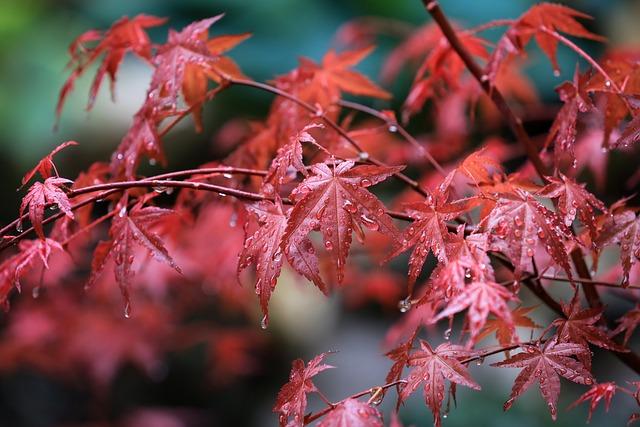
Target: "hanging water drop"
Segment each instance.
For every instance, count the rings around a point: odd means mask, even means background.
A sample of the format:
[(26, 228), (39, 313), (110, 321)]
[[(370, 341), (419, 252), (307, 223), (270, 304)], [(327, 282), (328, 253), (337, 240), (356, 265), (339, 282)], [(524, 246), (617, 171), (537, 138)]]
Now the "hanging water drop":
[(398, 308), (401, 313), (405, 313), (409, 311), (411, 309), (412, 303), (410, 297), (408, 297), (398, 302)]
[(388, 127), (388, 131), (392, 133), (394, 133), (398, 131), (398, 127), (395, 125), (391, 125)]
[(266, 330), (268, 327), (268, 318), (266, 315), (261, 319), (260, 326), (262, 330)]
[(367, 161), (369, 158), (369, 153), (365, 151), (361, 151), (358, 156), (360, 161)]
[(445, 340), (450, 340), (452, 333), (452, 328), (447, 328), (444, 332), (443, 336)]
[(223, 173), (222, 176), (227, 179), (230, 179), (234, 176), (230, 173)]
[(127, 320), (128, 319), (131, 317), (131, 306), (129, 302), (127, 302), (125, 303), (124, 312), (124, 316)]
[(153, 187), (152, 187), (154, 192), (159, 193), (159, 194), (165, 192), (167, 189), (167, 187), (159, 186), (155, 186)]
[(553, 72), (553, 74), (555, 77), (559, 77), (560, 75), (561, 74), (559, 69), (555, 69)]
[(328, 240), (324, 242), (325, 249), (328, 251), (332, 251), (333, 249), (333, 243), (330, 241)]
[(18, 222), (16, 226), (16, 230), (18, 233), (22, 233), (23, 231), (23, 227), (21, 222)]
[(32, 297), (35, 299), (39, 298), (40, 292), (40, 287), (38, 286), (34, 286), (32, 290)]

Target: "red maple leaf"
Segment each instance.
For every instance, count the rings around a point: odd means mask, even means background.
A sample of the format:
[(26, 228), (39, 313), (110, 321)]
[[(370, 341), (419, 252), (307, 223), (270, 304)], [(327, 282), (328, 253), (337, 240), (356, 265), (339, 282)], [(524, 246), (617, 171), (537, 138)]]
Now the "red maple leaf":
[[(96, 29), (86, 32), (73, 41), (69, 48), (71, 58), (70, 65), (75, 67), (60, 92), (56, 113), (60, 116), (66, 97), (73, 88), (76, 79), (93, 63), (104, 53), (104, 58), (97, 72), (90, 90), (88, 109), (92, 107), (101, 84), (106, 74), (110, 76), (112, 93), (113, 94), (117, 71), (126, 53), (132, 52), (144, 60), (150, 61), (152, 53), (150, 39), (144, 29), (161, 25), (165, 23), (167, 19), (141, 14), (131, 19), (124, 17), (116, 22), (102, 35)], [(94, 48), (87, 48), (84, 43), (100, 40)]]
[(600, 401), (604, 400), (605, 406), (605, 411), (608, 412), (610, 407), (611, 401), (617, 389), (615, 382), (605, 382), (607, 383), (594, 384), (588, 391), (583, 394), (567, 408), (570, 409), (581, 403), (589, 401), (589, 411), (587, 420), (587, 424), (591, 420), (592, 414)]
[(572, 82), (565, 82), (556, 88), (560, 98), (564, 104), (558, 113), (552, 125), (547, 138), (546, 144), (554, 143), (554, 159), (557, 165), (565, 158), (575, 161), (574, 147), (577, 133), (576, 126), (579, 112), (583, 113), (595, 108), (586, 90), (585, 85), (590, 77), (589, 73), (580, 74), (578, 65), (576, 67)]
[(447, 243), (453, 240), (454, 234), (449, 232), (446, 221), (454, 218), (473, 207), (468, 201), (447, 202), (441, 193), (435, 198), (431, 197), (422, 202), (409, 203), (404, 205), (404, 210), (415, 221), (405, 229), (392, 250), (388, 258), (392, 258), (412, 247), (414, 248), (409, 260), (408, 286), (411, 291), (421, 271), (428, 254), (432, 252), (440, 262), (446, 263), (448, 259), (446, 248)]
[(115, 262), (114, 274), (125, 301), (125, 316), (130, 316), (129, 284), (134, 273), (132, 267), (134, 260), (134, 247), (143, 246), (156, 259), (169, 265), (177, 271), (181, 272), (164, 246), (162, 240), (150, 228), (160, 222), (168, 216), (175, 214), (171, 210), (155, 207), (141, 207), (137, 204), (128, 212), (125, 201), (116, 206), (118, 212), (112, 222), (109, 232), (110, 240), (100, 242), (94, 252), (91, 269), (91, 274), (87, 286), (93, 284), (104, 268), (108, 260), (113, 258)]
[(560, 376), (580, 384), (592, 385), (594, 381), (592, 375), (581, 363), (569, 356), (582, 356), (590, 351), (583, 345), (572, 343), (558, 343), (554, 340), (550, 340), (543, 344), (533, 345), (525, 345), (521, 347), (524, 351), (498, 363), (492, 364), (492, 366), (512, 368), (524, 368), (518, 375), (515, 380), (510, 397), (504, 404), (504, 411), (508, 410), (516, 399), (536, 381), (538, 382), (542, 396), (547, 403), (552, 417), (555, 421), (557, 414), (557, 402), (560, 392)]
[(304, 423), (304, 417), (307, 404), (307, 393), (318, 392), (317, 387), (312, 383), (312, 378), (324, 370), (329, 369), (334, 367), (322, 363), (327, 353), (324, 353), (317, 356), (306, 365), (302, 359), (297, 359), (293, 361), (289, 381), (283, 385), (278, 394), (276, 402), (273, 411), (279, 413), (279, 423), (281, 427), (302, 427)]
[(43, 237), (42, 239), (26, 240), (21, 241), (18, 246), (19, 252), (3, 261), (0, 265), (0, 303), (5, 309), (9, 308), (7, 299), (11, 291), (15, 286), (20, 292), (20, 279), (39, 258), (44, 268), (48, 268), (48, 260), (53, 248), (64, 252), (63, 248), (57, 241)]
[(379, 411), (374, 407), (369, 404), (350, 398), (343, 401), (333, 408), (330, 412), (325, 415), (317, 425), (319, 427), (383, 427), (382, 417)]
[[(590, 308), (581, 310), (578, 298), (574, 297), (570, 303), (563, 303), (561, 308), (566, 317), (555, 319), (551, 325), (558, 327), (556, 333), (558, 343), (563, 342), (579, 344), (587, 348), (589, 343), (605, 349), (620, 352), (624, 352), (628, 350), (612, 341), (608, 336), (605, 330), (601, 329), (597, 324), (602, 315), (602, 307)], [(589, 369), (591, 368), (591, 353), (587, 352), (576, 357)]]
[(57, 170), (53, 161), (53, 156), (65, 148), (71, 146), (78, 145), (77, 141), (66, 141), (55, 148), (46, 156), (40, 160), (36, 166), (31, 170), (24, 175), (21, 182), (22, 186), (23, 186), (34, 177), (36, 173), (39, 173), (42, 178), (46, 179), (52, 176), (52, 172), (55, 171), (58, 176)]
[(268, 305), (271, 294), (276, 285), (283, 263), (283, 253), (296, 271), (311, 281), (326, 294), (328, 290), (319, 273), (318, 260), (311, 240), (307, 237), (298, 240), (292, 241), (284, 252), (282, 248), (282, 241), (287, 225), (288, 218), (279, 203), (263, 202), (248, 206), (248, 208), (258, 219), (260, 226), (252, 235), (246, 237), (243, 249), (238, 262), (238, 274), (251, 264), (255, 263), (257, 276), (256, 289), (264, 316), (263, 325), (268, 325)]
[(433, 414), (435, 426), (439, 427), (441, 423), (440, 410), (444, 397), (444, 380), (448, 379), (452, 383), (463, 385), (479, 391), (481, 387), (472, 379), (467, 369), (460, 361), (472, 355), (471, 351), (460, 346), (447, 343), (440, 344), (434, 351), (425, 340), (420, 340), (421, 349), (412, 353), (408, 361), (411, 370), (406, 383), (401, 389), (399, 398), (401, 402), (405, 400), (422, 385), (426, 402)]
[(330, 253), (337, 270), (338, 283), (343, 281), (345, 263), (350, 248), (353, 228), (361, 226), (395, 238), (397, 231), (383, 204), (365, 188), (378, 183), (402, 169), (402, 167), (387, 167), (368, 165), (355, 166), (353, 161), (334, 162), (330, 165), (323, 163), (314, 164), (311, 168), (312, 174), (295, 188), (292, 195), (296, 203), (291, 211), (283, 240), (283, 247), (286, 252), (290, 247), (299, 245), (312, 230), (319, 230), (323, 237), (323, 245), (326, 251)]
[(624, 210), (624, 211), (616, 213), (605, 223), (596, 241), (597, 246), (601, 248), (615, 243), (619, 244), (621, 248), (620, 256), (623, 269), (622, 287), (628, 286), (630, 270), (632, 266), (640, 256), (640, 219), (630, 210)]
[(513, 327), (540, 328), (532, 319), (526, 316), (538, 307), (533, 306), (531, 307), (518, 307), (511, 312), (512, 324), (507, 323), (501, 318), (493, 318), (487, 320), (483, 329), (477, 336), (477, 340), (480, 341), (494, 332), (498, 341), (501, 346), (507, 346), (519, 341)]
[(534, 39), (540, 48), (551, 61), (554, 71), (558, 73), (559, 69), (556, 56), (558, 41), (551, 33), (563, 33), (573, 36), (600, 41), (606, 40), (598, 35), (590, 32), (575, 18), (591, 19), (589, 15), (559, 4), (547, 3), (541, 3), (533, 6), (527, 11), (515, 22), (510, 27), (498, 43), (487, 66), (489, 80), (493, 81), (501, 63), (510, 55), (522, 53), (529, 42)]
[(616, 328), (612, 333), (612, 337), (624, 331), (624, 335), (623, 344), (626, 346), (633, 333), (640, 323), (640, 306), (636, 305), (633, 309), (624, 314), (621, 318), (616, 321), (620, 324)]
[(386, 379), (387, 383), (399, 380), (402, 376), (402, 371), (407, 364), (410, 358), (410, 354), (413, 347), (414, 342), (419, 330), (417, 327), (408, 340), (400, 344), (396, 347), (385, 354), (389, 358), (394, 362), (387, 375)]
[(71, 209), (71, 205), (66, 194), (60, 186), (72, 183), (70, 180), (57, 177), (50, 177), (45, 179), (44, 183), (36, 182), (30, 187), (28, 192), (22, 200), (20, 208), (20, 217), (18, 221), (18, 229), (22, 229), (22, 215), (28, 206), (29, 219), (38, 237), (44, 240), (45, 236), (42, 224), (44, 217), (44, 211), (47, 204), (51, 204), (61, 210), (68, 218), (73, 219), (73, 213)]
[(493, 313), (504, 322), (505, 326), (514, 331), (515, 325), (511, 315), (511, 311), (507, 304), (508, 301), (518, 301), (517, 296), (503, 286), (492, 281), (478, 280), (467, 285), (459, 294), (455, 296), (447, 303), (447, 307), (438, 314), (433, 320), (435, 322), (446, 317), (450, 317), (457, 313), (467, 309), (467, 319), (470, 335), (470, 342), (475, 342), (481, 330), (484, 326), (487, 320), (489, 313)]
[(576, 217), (587, 227), (593, 241), (597, 238), (597, 223), (594, 211), (598, 210), (605, 213), (607, 209), (603, 202), (602, 202), (591, 193), (585, 189), (585, 184), (580, 184), (561, 173), (560, 178), (552, 177), (548, 177), (549, 183), (541, 190), (539, 194), (550, 198), (554, 198), (558, 200), (557, 208), (562, 215), (565, 226), (570, 227)]
[(360, 62), (374, 50), (374, 45), (360, 49), (338, 53), (332, 50), (328, 51), (323, 58), (321, 65), (317, 65), (310, 60), (304, 59), (303, 66), (308, 70), (313, 70), (313, 81), (312, 85), (316, 86), (320, 89), (327, 92), (329, 99), (334, 101), (340, 98), (340, 93), (344, 92), (356, 95), (367, 96), (384, 99), (388, 99), (392, 96), (363, 75), (355, 71), (349, 69)]
[(504, 253), (509, 257), (515, 268), (516, 276), (524, 271), (533, 272), (532, 260), (537, 246), (541, 245), (550, 256), (567, 274), (571, 279), (572, 275), (565, 240), (573, 240), (573, 235), (556, 214), (548, 209), (530, 195), (520, 190), (514, 190), (514, 192), (501, 194), (496, 205), (484, 221), (483, 226), (488, 235), (490, 248)]

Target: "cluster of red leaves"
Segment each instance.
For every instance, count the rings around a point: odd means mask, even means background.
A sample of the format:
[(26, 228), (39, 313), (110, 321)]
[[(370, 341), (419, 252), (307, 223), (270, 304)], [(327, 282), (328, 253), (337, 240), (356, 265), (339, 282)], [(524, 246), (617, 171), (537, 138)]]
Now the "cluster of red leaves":
[[(391, 80), (408, 62), (420, 64), (403, 108), (403, 121), (411, 121), (431, 99), (436, 107), (436, 131), (417, 140), (398, 124), (394, 113), (344, 101), (345, 94), (389, 100), (390, 94), (353, 68), (373, 50), (370, 45), (340, 52), (329, 51), (319, 64), (303, 57), (297, 68), (267, 84), (251, 81), (225, 53), (249, 34), (209, 37), (209, 29), (222, 15), (192, 23), (180, 31), (170, 30), (167, 42), (153, 45), (144, 29), (164, 23), (163, 19), (141, 15), (120, 20), (106, 32), (88, 31), (70, 45), (72, 73), (61, 91), (57, 114), (77, 78), (103, 55), (90, 95), (90, 107), (106, 74), (113, 83), (125, 53), (132, 52), (154, 68), (146, 98), (108, 165), (94, 164), (74, 182), (59, 176), (51, 158), (73, 141), (59, 146), (23, 178), (23, 185), (39, 173), (44, 181), (34, 183), (23, 198), (17, 228), (27, 217), (38, 239), (21, 242), (17, 251), (0, 264), (0, 299), (4, 304), (21, 277), (46, 268), (52, 250), (65, 251), (74, 242), (85, 248), (97, 243), (90, 231), (108, 221), (108, 236), (95, 247), (88, 284), (110, 280), (101, 272), (112, 266), (129, 318), (131, 289), (166, 298), (172, 283), (205, 283), (226, 301), (244, 308), (245, 294), (234, 285), (251, 270), (266, 329), (269, 319), (269, 303), (285, 265), (325, 293), (358, 277), (363, 267), (350, 259), (354, 234), (368, 260), (387, 261), (409, 250), (407, 298), (399, 302), (400, 311), (410, 313), (391, 330), (389, 337), (411, 337), (387, 354), (394, 362), (384, 387), (373, 388), (366, 404), (359, 393), (330, 405), (319, 414), (305, 414), (308, 394), (320, 394), (311, 378), (328, 368), (321, 354), (306, 365), (297, 359), (275, 405), (282, 426), (300, 426), (320, 418), (319, 426), (382, 426), (382, 416), (376, 408), (388, 387), (398, 386), (400, 404), (421, 387), (436, 424), (440, 425), (446, 378), (454, 395), (456, 384), (479, 390), (466, 365), (506, 350), (507, 358), (493, 366), (521, 368), (505, 410), (536, 381), (555, 420), (561, 377), (594, 387), (577, 401), (609, 402), (619, 387), (612, 383), (597, 384), (591, 372), (591, 345), (619, 354), (629, 351), (628, 342), (640, 320), (637, 308), (624, 315), (615, 331), (606, 330), (603, 306), (594, 303), (590, 280), (574, 260), (587, 255), (595, 267), (602, 251), (619, 244), (622, 267), (621, 289), (628, 286), (632, 267), (640, 257), (640, 220), (627, 199), (608, 206), (577, 180), (578, 151), (630, 147), (637, 142), (640, 74), (636, 53), (613, 52), (600, 65), (586, 56), (592, 68), (557, 87), (563, 105), (542, 145), (533, 147), (537, 178), (528, 164), (509, 171), (500, 164), (519, 153), (494, 139), (479, 149), (471, 143), (469, 113), (479, 105), (486, 117), (498, 117), (485, 91), (500, 91), (506, 101), (538, 102), (531, 86), (518, 70), (530, 40), (535, 40), (557, 71), (556, 51), (559, 43), (587, 56), (562, 34), (601, 41), (576, 20), (588, 16), (563, 6), (543, 2), (513, 21), (495, 47), (479, 36), (481, 29), (453, 30), (458, 44), (439, 22), (416, 30), (390, 55), (382, 75)], [(236, 85), (250, 86), (277, 94), (265, 120), (253, 123), (229, 155), (216, 164), (206, 163), (197, 169), (141, 179), (137, 171), (142, 159), (166, 164), (162, 136), (191, 113), (197, 130), (202, 130), (202, 106), (220, 92)], [(145, 365), (172, 340), (169, 319), (164, 325), (112, 333), (120, 349), (97, 376), (103, 383), (125, 358)], [(211, 360), (231, 373), (245, 374), (254, 363), (246, 354), (253, 347), (224, 331), (215, 332)], [(519, 306), (521, 282), (560, 315), (534, 340), (522, 343), (516, 327), (538, 328), (530, 317), (536, 308)], [(449, 319), (448, 340), (457, 314), (465, 314), (459, 343), (434, 346), (418, 337), (419, 329)], [(544, 281), (550, 277), (571, 283), (575, 292), (572, 302), (560, 305), (547, 293)], [(90, 312), (86, 320), (46, 314), (47, 322), (78, 322), (87, 328), (109, 328), (99, 313)], [(393, 177), (410, 188), (391, 201), (391, 191), (370, 190)], [(399, 297), (393, 275), (379, 274), (377, 288), (396, 301)], [(483, 350), (478, 343), (495, 332), (501, 347), (496, 351)], [(171, 209), (155, 205), (173, 188), (181, 188)], [(469, 72), (459, 50), (484, 68), (482, 77)], [(602, 178), (605, 163), (589, 158), (581, 162)], [(92, 355), (58, 354), (54, 357), (88, 364)], [(356, 297), (376, 299), (371, 288), (351, 286)], [(346, 107), (370, 114), (376, 121), (358, 122)], [(20, 352), (32, 344), (29, 333), (7, 352)], [(591, 308), (582, 308), (577, 282), (583, 283)], [(73, 348), (78, 334), (71, 329), (63, 347)], [(76, 271), (75, 265), (59, 267), (58, 278)], [(603, 137), (588, 139), (580, 121), (587, 123), (590, 131)], [(147, 269), (145, 255), (154, 257), (161, 264)], [(631, 119), (614, 142), (609, 141), (627, 118)], [(107, 213), (99, 217), (100, 200), (108, 202)], [(394, 217), (410, 223), (400, 231)], [(225, 358), (231, 354), (244, 362), (235, 364)], [(413, 173), (421, 174), (416, 182), (402, 172)], [(55, 222), (48, 238), (44, 225)], [(612, 339), (624, 331), (623, 343)], [(60, 210), (46, 217), (47, 207)], [(141, 348), (130, 354), (132, 341)], [(150, 315), (161, 324), (164, 316)], [(204, 338), (199, 331), (187, 335)]]

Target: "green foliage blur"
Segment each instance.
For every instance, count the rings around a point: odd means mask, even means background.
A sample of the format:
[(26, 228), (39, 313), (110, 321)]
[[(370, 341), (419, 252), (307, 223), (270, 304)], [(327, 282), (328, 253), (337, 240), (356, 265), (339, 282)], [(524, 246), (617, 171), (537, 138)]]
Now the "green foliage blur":
[[(399, 19), (418, 26), (429, 18), (418, 0), (25, 0), (0, 0), (0, 189), (4, 197), (0, 209), (0, 222), (5, 223), (16, 217), (21, 194), (16, 192), (21, 175), (60, 142), (73, 139), (81, 144), (60, 156), (62, 175), (71, 178), (94, 161), (106, 160), (126, 131), (143, 97), (150, 73), (146, 66), (130, 58), (125, 61), (116, 89), (116, 103), (112, 103), (105, 83), (93, 112), (84, 111), (92, 73), (81, 79), (66, 105), (57, 131), (53, 130), (55, 121), (54, 110), (59, 90), (66, 77), (67, 46), (74, 37), (90, 28), (103, 29), (122, 16), (142, 13), (170, 17), (169, 27), (179, 28), (188, 23), (224, 12), (227, 16), (213, 27), (213, 34), (252, 32), (253, 36), (230, 53), (246, 74), (257, 80), (267, 80), (294, 67), (300, 55), (318, 59), (333, 43), (336, 29), (353, 18), (372, 15)], [(207, 408), (224, 406), (248, 425), (275, 425), (276, 419), (269, 412), (279, 385), (286, 380), (290, 360), (281, 358), (261, 382), (234, 388), (232, 396), (199, 385), (197, 367), (184, 368), (187, 374), (170, 389), (149, 394), (149, 387), (132, 387), (126, 372), (117, 386), (121, 397), (115, 400), (113, 412), (128, 405), (124, 398), (149, 405)], [(381, 323), (372, 316), (337, 316), (330, 333), (290, 357), (306, 357), (331, 348), (343, 351), (328, 360), (339, 369), (327, 373), (317, 382), (330, 388), (334, 399), (374, 384), (382, 378), (388, 366), (380, 355)], [(506, 374), (473, 367), (472, 372), (485, 389), (481, 393), (459, 390), (458, 405), (445, 421), (445, 426), (528, 426), (551, 425), (550, 417), (535, 387), (506, 414), (502, 414), (502, 404), (507, 398), (515, 371)], [(178, 127), (165, 141), (171, 161), (167, 168), (194, 167), (217, 152), (212, 136), (225, 120), (235, 116), (259, 118), (266, 112), (271, 96), (238, 87), (224, 94), (205, 109), (206, 127), (202, 134), (194, 134), (190, 122)], [(60, 385), (42, 384), (29, 372), (9, 378), (0, 377), (0, 425), (23, 427), (47, 426), (56, 415), (84, 398), (61, 390)], [(565, 3), (595, 17), (591, 30), (607, 36), (614, 45), (640, 41), (640, 2), (631, 0), (576, 0)], [(442, 0), (441, 5), (450, 16), (463, 25), (472, 26), (498, 18), (515, 18), (534, 2), (529, 0)], [(563, 76), (554, 78), (548, 63), (533, 51), (529, 72), (545, 100), (555, 100), (553, 87), (572, 74), (576, 56), (561, 47), (560, 54)], [(406, 425), (431, 425), (431, 415), (419, 398), (414, 398), (402, 413)], [(630, 410), (621, 400), (620, 414), (597, 411), (591, 425), (623, 425)], [(583, 425), (586, 415), (585, 405), (568, 413), (561, 411), (557, 426)], [(393, 45), (387, 42), (360, 68), (375, 78), (383, 56)], [(625, 378), (625, 368), (607, 356), (595, 372)], [(560, 408), (566, 407), (583, 389), (563, 381)], [(409, 81), (394, 85), (396, 99), (402, 102)], [(150, 31), (154, 40), (162, 42), (167, 26)], [(603, 47), (592, 43), (580, 43), (597, 56)], [(384, 408), (389, 411), (391, 398)]]

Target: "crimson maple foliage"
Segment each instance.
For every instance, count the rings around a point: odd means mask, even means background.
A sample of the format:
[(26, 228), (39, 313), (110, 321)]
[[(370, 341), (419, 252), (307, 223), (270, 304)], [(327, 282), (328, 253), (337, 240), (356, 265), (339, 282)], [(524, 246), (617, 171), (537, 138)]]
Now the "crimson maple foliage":
[[(592, 374), (592, 345), (611, 353), (638, 374), (640, 361), (629, 343), (640, 321), (637, 304), (615, 321), (603, 301), (610, 291), (636, 297), (640, 243), (640, 218), (632, 196), (609, 204), (601, 200), (606, 160), (585, 157), (584, 152), (608, 155), (610, 149), (633, 151), (640, 137), (640, 64), (638, 52), (611, 50), (598, 62), (567, 37), (604, 41), (581, 24), (589, 16), (560, 4), (538, 3), (518, 19), (467, 29), (451, 24), (436, 1), (422, 0), (433, 21), (409, 34), (389, 56), (382, 71), (385, 82), (417, 62), (413, 83), (402, 105), (400, 122), (390, 107), (380, 111), (344, 96), (376, 98), (378, 103), (388, 101), (392, 94), (352, 68), (372, 52), (376, 29), (361, 22), (342, 51), (329, 51), (319, 63), (302, 57), (297, 68), (267, 84), (249, 79), (226, 53), (251, 34), (209, 36), (222, 15), (195, 22), (180, 30), (170, 29), (166, 43), (153, 44), (146, 29), (166, 24), (166, 19), (143, 15), (119, 20), (105, 32), (90, 30), (70, 43), (71, 73), (59, 94), (58, 116), (76, 80), (94, 63), (101, 62), (88, 95), (90, 109), (107, 74), (113, 86), (125, 54), (132, 53), (153, 69), (146, 97), (108, 163), (95, 163), (73, 181), (60, 175), (52, 156), (78, 143), (63, 142), (23, 177), (22, 186), (39, 176), (23, 196), (18, 218), (3, 228), (0, 301), (7, 308), (22, 279), (30, 281), (35, 297), (41, 285), (51, 288), (51, 299), (37, 300), (9, 315), (12, 344), (0, 348), (0, 368), (10, 366), (17, 356), (41, 345), (38, 338), (58, 328), (52, 340), (64, 343), (65, 352), (26, 360), (41, 369), (64, 370), (66, 362), (88, 365), (96, 383), (104, 385), (125, 360), (143, 365), (163, 350), (207, 341), (212, 364), (220, 367), (212, 376), (220, 381), (251, 372), (256, 364), (250, 353), (260, 342), (251, 331), (207, 330), (193, 324), (181, 340), (174, 339), (173, 322), (185, 318), (198, 303), (197, 291), (171, 288), (170, 283), (203, 283), (227, 307), (251, 316), (251, 304), (236, 282), (254, 283), (265, 330), (269, 323), (269, 303), (284, 267), (312, 283), (325, 295), (341, 288), (355, 301), (370, 299), (397, 306), (404, 314), (386, 337), (392, 366), (385, 383), (330, 403), (312, 380), (331, 366), (325, 364), (326, 352), (307, 362), (297, 359), (273, 406), (281, 426), (383, 426), (383, 415), (376, 407), (392, 388), (399, 394), (391, 425), (398, 426), (400, 405), (421, 388), (436, 426), (442, 425), (442, 401), (460, 385), (480, 391), (468, 368), (471, 362), (506, 354), (491, 366), (520, 368), (505, 410), (536, 381), (553, 419), (557, 417), (561, 378), (591, 387), (574, 404), (590, 401), (589, 416), (601, 400), (608, 410), (614, 396), (627, 395), (640, 404), (637, 381), (628, 388)], [(180, 121), (192, 115), (196, 130), (203, 131), (202, 107), (238, 85), (275, 95), (266, 119), (251, 124), (249, 132), (224, 159), (153, 176), (141, 176), (142, 161), (169, 165), (162, 138)], [(530, 41), (535, 40), (558, 75), (557, 49), (564, 45), (588, 63), (586, 71), (576, 66), (573, 78), (556, 89), (563, 104), (545, 135), (534, 139), (518, 115), (526, 105), (540, 102), (521, 69)], [(92, 355), (101, 348), (89, 332), (76, 336), (61, 325), (79, 324), (118, 343), (106, 366), (92, 366)], [(112, 328), (114, 298), (111, 269), (131, 325), (125, 335)], [(425, 119), (425, 107), (434, 105), (434, 134), (416, 138), (404, 127)], [(88, 270), (86, 298), (77, 297), (58, 283)], [(353, 235), (370, 263), (370, 286), (352, 284), (364, 277), (362, 267), (353, 262)], [(389, 260), (408, 262), (406, 290), (401, 297)], [(619, 245), (619, 264), (599, 278), (598, 259)], [(503, 35), (494, 46), (482, 36), (482, 30), (507, 25)], [(443, 343), (425, 333), (441, 321), (448, 322)], [(539, 326), (533, 315), (547, 306), (556, 319)], [(320, 397), (326, 408), (308, 413), (307, 398)], [(536, 306), (521, 306), (525, 287), (540, 301)], [(513, 145), (495, 136), (502, 126), (512, 129)], [(591, 168), (598, 188), (591, 188), (579, 172)], [(21, 323), (41, 325), (34, 338)], [(554, 288), (570, 291), (569, 299), (558, 300)], [(157, 302), (167, 297), (176, 308), (168, 311)], [(479, 145), (470, 132), (487, 133)], [(498, 345), (482, 344), (495, 332)], [(526, 328), (532, 338), (524, 341), (518, 328)], [(89, 308), (83, 311), (66, 310), (73, 305)], [(150, 256), (160, 263), (148, 267)]]

